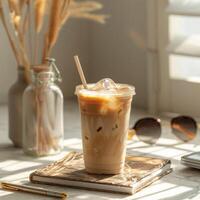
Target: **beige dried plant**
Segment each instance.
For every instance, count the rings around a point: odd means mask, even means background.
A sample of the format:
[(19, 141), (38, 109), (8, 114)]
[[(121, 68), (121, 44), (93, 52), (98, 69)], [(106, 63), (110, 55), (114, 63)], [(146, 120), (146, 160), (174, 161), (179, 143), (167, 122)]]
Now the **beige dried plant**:
[(47, 1), (43, 0), (35, 0), (35, 6), (34, 4), (35, 14), (35, 28), (37, 33), (39, 33), (41, 30), (44, 19), (45, 12), (46, 8)]
[(48, 29), (48, 47), (47, 47), (49, 51), (50, 51), (55, 44), (57, 40), (59, 31), (60, 29), (60, 16), (62, 9), (62, 1), (53, 1), (51, 6), (50, 13), (50, 19)]
[[(29, 74), (30, 65), (41, 64), (45, 63), (45, 57), (51, 56), (51, 52), (57, 41), (60, 32), (65, 23), (71, 18), (80, 18), (92, 20), (104, 24), (107, 16), (99, 14), (93, 12), (102, 9), (102, 4), (92, 0), (21, 0), (0, 0), (0, 18), (4, 27), (17, 62), (18, 66), (24, 66), (27, 81), (30, 81)], [(36, 112), (35, 131), (37, 141), (36, 147), (38, 150), (38, 155), (47, 154), (52, 148), (56, 151), (59, 147), (59, 141), (55, 138), (53, 138), (53, 129), (47, 124), (43, 124), (43, 105), (41, 100), (42, 98), (43, 89), (40, 88), (35, 91), (35, 98), (34, 100)], [(39, 49), (43, 49), (41, 53), (43, 55), (38, 55)], [(6, 16), (8, 9), (9, 11), (8, 15)], [(43, 39), (43, 41), (39, 40)]]
[[(45, 57), (50, 56), (53, 48), (57, 41), (60, 32), (65, 23), (71, 18), (79, 18), (91, 20), (101, 23), (105, 23), (107, 16), (101, 14), (97, 14), (94, 12), (102, 9), (102, 4), (96, 1), (92, 0), (6, 0), (0, 0), (0, 18), (1, 20), (9, 40), (11, 47), (16, 59), (18, 66), (24, 66), (26, 73), (27, 81), (29, 81), (28, 73), (31, 65), (37, 64), (45, 62)], [(42, 52), (38, 51), (42, 48)], [(38, 55), (39, 52), (41, 55)]]
[(10, 43), (12, 50), (15, 56), (16, 60), (19, 66), (20, 64), (20, 57), (18, 52), (17, 49), (15, 42), (12, 37), (10, 32), (8, 28), (8, 25), (6, 21), (3, 7), (2, 1), (0, 0), (0, 16), (2, 23), (4, 27)]

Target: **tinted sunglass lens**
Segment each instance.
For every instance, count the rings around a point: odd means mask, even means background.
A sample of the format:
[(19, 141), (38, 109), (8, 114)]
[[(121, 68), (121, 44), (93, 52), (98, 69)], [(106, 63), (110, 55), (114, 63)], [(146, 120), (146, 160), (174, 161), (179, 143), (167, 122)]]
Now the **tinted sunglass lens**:
[(171, 124), (172, 132), (180, 139), (185, 142), (187, 142), (195, 138), (195, 137), (197, 133), (197, 125), (196, 121), (192, 118), (187, 116), (178, 116), (180, 117), (176, 117), (171, 120)]
[(138, 120), (133, 128), (136, 132), (137, 137), (142, 141), (149, 144), (155, 144), (161, 135), (161, 126), (160, 121), (159, 119), (151, 118), (146, 118)]

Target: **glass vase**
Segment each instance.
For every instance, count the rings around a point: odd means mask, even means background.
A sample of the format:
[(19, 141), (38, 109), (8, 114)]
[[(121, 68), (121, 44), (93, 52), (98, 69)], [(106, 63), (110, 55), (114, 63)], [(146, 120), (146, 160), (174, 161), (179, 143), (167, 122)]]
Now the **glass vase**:
[(37, 70), (41, 66), (36, 66), (38, 67), (34, 68), (33, 75), (32, 84), (29, 85), (24, 92), (23, 99), (23, 149), (25, 153), (34, 156), (45, 156), (57, 153), (61, 151), (63, 147), (63, 96), (60, 88), (56, 85), (55, 81), (56, 81), (54, 73), (50, 69), (46, 70), (42, 69), (43, 71)]

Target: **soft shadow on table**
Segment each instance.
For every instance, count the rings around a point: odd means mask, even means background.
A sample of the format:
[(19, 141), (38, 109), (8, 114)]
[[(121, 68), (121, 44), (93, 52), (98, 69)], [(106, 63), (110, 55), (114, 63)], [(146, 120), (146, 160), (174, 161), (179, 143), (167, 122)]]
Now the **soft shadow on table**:
[[(169, 175), (167, 178), (163, 178), (164, 182), (170, 183), (175, 186), (168, 189), (164, 189), (157, 192), (151, 192), (142, 196), (143, 192), (145, 189), (140, 192), (141, 197), (137, 197), (137, 195), (132, 196), (128, 195), (108, 193), (105, 193), (80, 189), (74, 189), (66, 187), (60, 187), (41, 185), (39, 185), (43, 187), (55, 189), (59, 191), (69, 191), (69, 199), (77, 200), (84, 199), (94, 199), (98, 196), (98, 200), (113, 199), (117, 199), (130, 200), (134, 199), (138, 200), (147, 197), (151, 200), (151, 195), (154, 200), (153, 194), (154, 195), (164, 192), (168, 192), (171, 193), (171, 190), (181, 187), (187, 187), (191, 190), (187, 191), (184, 191), (181, 193), (176, 194), (176, 192), (168, 198), (159, 198), (159, 200), (169, 200), (173, 198), (173, 200), (177, 200), (187, 198), (191, 198), (199, 195), (199, 188), (195, 186), (190, 186), (189, 183), (179, 180), (184, 180), (184, 175), (188, 175), (187, 179), (190, 179), (189, 174), (195, 174), (196, 178), (200, 178), (200, 171), (189, 168), (184, 168), (184, 167), (178, 170), (177, 176), (180, 178), (175, 179)], [(0, 175), (12, 175), (26, 171), (33, 170), (37, 168), (52, 162), (48, 160), (38, 160), (31, 157), (25, 156), (22, 151), (22, 150), (15, 148), (10, 144), (0, 144), (0, 162), (7, 160), (13, 160), (17, 159), (19, 161), (29, 161), (38, 163), (41, 163), (37, 166), (30, 166), (24, 169), (18, 169), (14, 171), (10, 171), (6, 172), (0, 168)], [(56, 199), (54, 198), (50, 198), (39, 196), (32, 196), (28, 194), (21, 193), (17, 193), (4, 194), (6, 195), (0, 193), (0, 200), (8, 200), (12, 198), (18, 199), (22, 200), (27, 199), (31, 200), (34, 199), (42, 200), (47, 199)], [(143, 155), (147, 155), (155, 157), (155, 153), (157, 150), (147, 152), (147, 153), (140, 152), (140, 148), (149, 148), (150, 146), (139, 147), (129, 148), (128, 151), (133, 154)], [(69, 152), (67, 151), (73, 150), (80, 151), (81, 149), (79, 145), (79, 141), (74, 140), (71, 138), (73, 142), (66, 145), (64, 151)], [(171, 145), (160, 145), (159, 143), (158, 147), (169, 148), (178, 148), (175, 146), (179, 144)], [(179, 162), (177, 159), (171, 158), (172, 163), (178, 164)], [(24, 184), (32, 185), (31, 183), (25, 182), (20, 182)], [(153, 184), (160, 184), (160, 180), (159, 182)], [(174, 172), (176, 176), (176, 168)], [(188, 151), (188, 153), (193, 151)], [(168, 158), (166, 153), (166, 158)]]
[[(149, 143), (148, 145), (144, 144), (136, 147), (129, 147), (130, 144), (129, 144), (127, 149), (129, 150), (130, 148), (130, 150), (133, 149), (137, 149), (137, 150), (145, 148), (158, 147), (169, 148), (186, 151), (193, 153), (191, 152), (195, 152), (195, 151), (191, 149), (189, 150), (179, 146), (180, 145), (182, 145), (187, 144), (187, 143), (179, 141), (179, 142), (174, 143), (176, 144), (161, 144), (159, 143), (151, 145)], [(197, 144), (191, 144), (195, 146), (196, 148)]]
[(0, 151), (4, 151), (17, 149), (10, 143), (3, 143), (5, 144), (0, 144)]
[[(159, 198), (159, 200), (173, 200), (171, 199), (175, 200), (188, 199), (193, 198), (200, 194), (200, 191), (199, 193), (198, 189), (192, 189), (191, 191), (183, 192), (179, 194), (173, 193), (175, 194), (171, 195), (168, 197)], [(151, 199), (150, 196), (156, 195), (156, 191), (155, 193), (153, 193), (150, 195), (145, 195), (141, 197), (137, 198), (133, 198), (135, 197), (131, 198), (134, 200), (142, 200), (144, 198), (150, 197), (148, 198)], [(132, 199), (130, 198), (126, 198), (123, 200), (130, 200)], [(170, 189), (166, 189), (168, 190), (164, 190), (167, 191), (170, 193)], [(176, 187), (172, 188), (175, 189), (176, 189)], [(152, 199), (154, 199), (153, 196)], [(163, 192), (162, 190), (161, 192)]]
[[(1, 193), (0, 194), (0, 199), (3, 200), (8, 200), (12, 199), (21, 200), (37, 200), (35, 199), (40, 200), (56, 200), (59, 198), (54, 198), (46, 197), (38, 195), (34, 195), (34, 196), (30, 194), (18, 192), (10, 193), (4, 193), (4, 191)], [(3, 191), (0, 188), (0, 192)]]
[[(20, 148), (16, 148), (11, 144), (7, 143), (9, 144), (0, 144), (0, 179), (3, 180), (12, 177), (14, 177), (14, 181), (17, 181), (22, 179), (20, 178), (26, 176), (28, 179), (28, 173), (32, 171), (36, 170), (36, 169), (48, 164), (49, 163), (53, 161), (40, 159), (28, 156), (26, 156)], [(22, 174), (27, 174), (25, 175), (23, 176)], [(16, 176), (19, 175), (19, 177)], [(1, 200), (1, 195), (0, 198)]]
[(45, 163), (49, 162), (45, 160), (38, 160), (38, 158), (37, 157), (33, 157), (25, 155), (22, 149), (21, 148), (17, 148), (15, 147), (11, 144), (0, 144), (0, 161), (3, 161), (11, 159), (16, 159), (20, 161), (25, 161), (40, 162)]
[[(133, 196), (114, 193), (102, 193), (102, 192), (86, 190), (82, 189), (75, 189), (67, 187), (55, 187), (51, 186), (39, 185), (39, 187), (41, 187), (51, 189), (62, 192), (67, 192), (69, 196), (68, 197), (67, 199), (79, 200), (82, 199), (94, 199), (98, 197), (98, 200), (116, 199), (131, 200), (141, 200), (145, 198), (151, 199), (155, 199), (154, 195), (158, 195), (156, 193), (169, 192), (170, 195), (172, 189), (177, 189), (180, 185), (184, 186), (184, 184), (180, 183), (178, 180), (176, 181), (173, 180), (173, 184), (177, 184), (177, 186), (172, 187), (168, 189), (165, 189), (158, 192), (152, 192), (146, 195), (140, 195), (140, 197), (138, 197), (134, 195)], [(30, 200), (35, 199), (40, 200), (49, 199), (55, 199), (57, 198), (43, 197), (45, 196), (35, 195), (31, 195), (24, 193), (18, 192), (2, 195), (0, 197), (1, 200), (8, 200), (12, 198), (23, 200), (28, 199)], [(171, 195), (168, 196), (170, 197), (162, 197), (157, 199), (161, 200), (171, 200), (173, 197), (173, 200), (177, 200), (195, 197), (196, 196), (200, 194), (199, 188), (193, 188), (189, 191), (185, 191), (181, 193), (176, 194), (176, 192)], [(145, 189), (139, 192), (142, 194)], [(158, 185), (160, 183), (154, 183)], [(33, 185), (31, 184), (26, 184), (29, 185)], [(78, 190), (78, 194), (77, 191)]]
[(196, 181), (194, 182), (198, 181), (196, 180), (197, 178), (200, 186), (200, 169), (197, 169), (189, 167), (182, 165), (180, 169), (179, 167), (179, 170), (174, 172), (176, 176), (180, 178), (183, 177), (187, 178), (187, 180), (192, 181)]

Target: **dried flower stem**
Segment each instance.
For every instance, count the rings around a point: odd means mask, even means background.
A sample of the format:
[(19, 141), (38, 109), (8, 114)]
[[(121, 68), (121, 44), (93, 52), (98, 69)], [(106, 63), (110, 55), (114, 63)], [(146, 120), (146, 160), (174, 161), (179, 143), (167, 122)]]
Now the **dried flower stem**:
[(51, 7), (50, 16), (49, 26), (48, 35), (48, 44), (47, 55), (48, 57), (50, 53), (52, 48), (55, 44), (57, 40), (60, 28), (60, 14), (62, 10), (62, 1), (53, 0)]
[(71, 14), (71, 17), (75, 18), (79, 18), (86, 19), (98, 22), (102, 24), (103, 24), (105, 23), (107, 18), (108, 18), (108, 16), (102, 15), (98, 15), (87, 13), (79, 13), (73, 12), (75, 13)]
[(26, 7), (24, 20), (22, 24), (22, 32), (25, 34), (27, 30), (28, 26), (29, 19), (28, 21), (29, 17), (29, 9)]
[(0, 2), (0, 15), (2, 23), (4, 27), (10, 43), (12, 49), (16, 59), (18, 66), (21, 65), (20, 58), (18, 54), (17, 48), (13, 39), (12, 38), (12, 37), (8, 29), (8, 27), (6, 23), (6, 21), (4, 15), (2, 4), (1, 0)]
[(31, 25), (32, 21), (31, 12), (32, 14), (31, 9), (31, 1), (32, 0), (28, 1), (28, 23), (29, 29), (28, 30), (28, 34), (29, 40), (28, 38), (29, 44), (30, 54), (30, 58), (31, 64), (33, 59), (32, 53), (33, 51), (32, 46), (33, 48), (32, 43), (32, 32)]
[(103, 5), (102, 7), (102, 4), (95, 1), (84, 1), (82, 2), (72, 2), (70, 6), (71, 11), (73, 11), (75, 9), (79, 11), (80, 12), (94, 12), (94, 11), (102, 9)]
[(46, 6), (46, 2), (48, 1), (42, 0), (35, 0), (35, 6), (34, 4), (35, 14), (35, 29), (38, 34), (41, 30), (44, 18)]
[(26, 53), (27, 52), (25, 48), (24, 35), (21, 31), (20, 29), (20, 25), (18, 21), (15, 21), (19, 19), (20, 22), (21, 18), (19, 15), (20, 13), (19, 5), (18, 5), (16, 0), (10, 0), (8, 1), (9, 5), (9, 8), (11, 13), (12, 13), (11, 19), (12, 28), (14, 29), (14, 33), (18, 42), (19, 50), (21, 56), (21, 60), (25, 68), (25, 77), (28, 83), (30, 81), (29, 74), (29, 60)]
[(66, 14), (66, 13), (70, 13), (68, 11), (71, 1), (72, 0), (65, 0), (63, 3), (61, 15), (61, 22), (62, 20)]
[(71, 0), (66, 0), (65, 3), (64, 7), (63, 5), (63, 10), (61, 16), (61, 20), (60, 18), (61, 22), (60, 21), (61, 25), (62, 26), (63, 26), (69, 18), (70, 16), (70, 14), (69, 9)]
[(47, 1), (43, 0), (35, 0), (34, 8), (35, 10), (35, 37), (34, 35), (35, 39), (35, 43), (34, 56), (34, 63), (38, 62), (37, 61), (38, 55), (39, 37), (39, 34), (41, 30), (44, 18), (46, 6)]
[[(44, 46), (43, 49), (43, 53), (41, 62), (44, 62), (44, 58), (50, 55), (53, 47), (54, 47), (61, 29), (68, 19), (73, 18), (82, 18), (92, 20), (100, 23), (104, 23), (107, 16), (92, 13), (95, 11), (102, 9), (102, 4), (92, 0), (80, 1), (76, 0), (25, 0), (7, 0), (10, 11), (11, 21), (14, 28), (14, 33), (17, 40), (12, 39), (13, 32), (9, 30), (8, 26), (7, 26), (5, 17), (1, 14), (1, 18), (5, 28), (12, 48), (18, 63), (24, 65), (28, 69), (30, 64), (36, 63), (38, 60), (38, 50), (40, 46), (40, 34), (45, 36), (43, 42)], [(44, 25), (45, 14), (49, 14), (49, 21), (46, 34), (41, 31)], [(32, 36), (32, 25), (34, 25), (34, 33)], [(26, 34), (28, 28), (28, 40), (26, 41)], [(3, 9), (1, 5), (1, 12), (3, 14)], [(1, 4), (5, 2), (1, 0)], [(28, 41), (28, 49), (27, 46), (27, 42)], [(24, 11), (24, 7), (26, 8)]]

